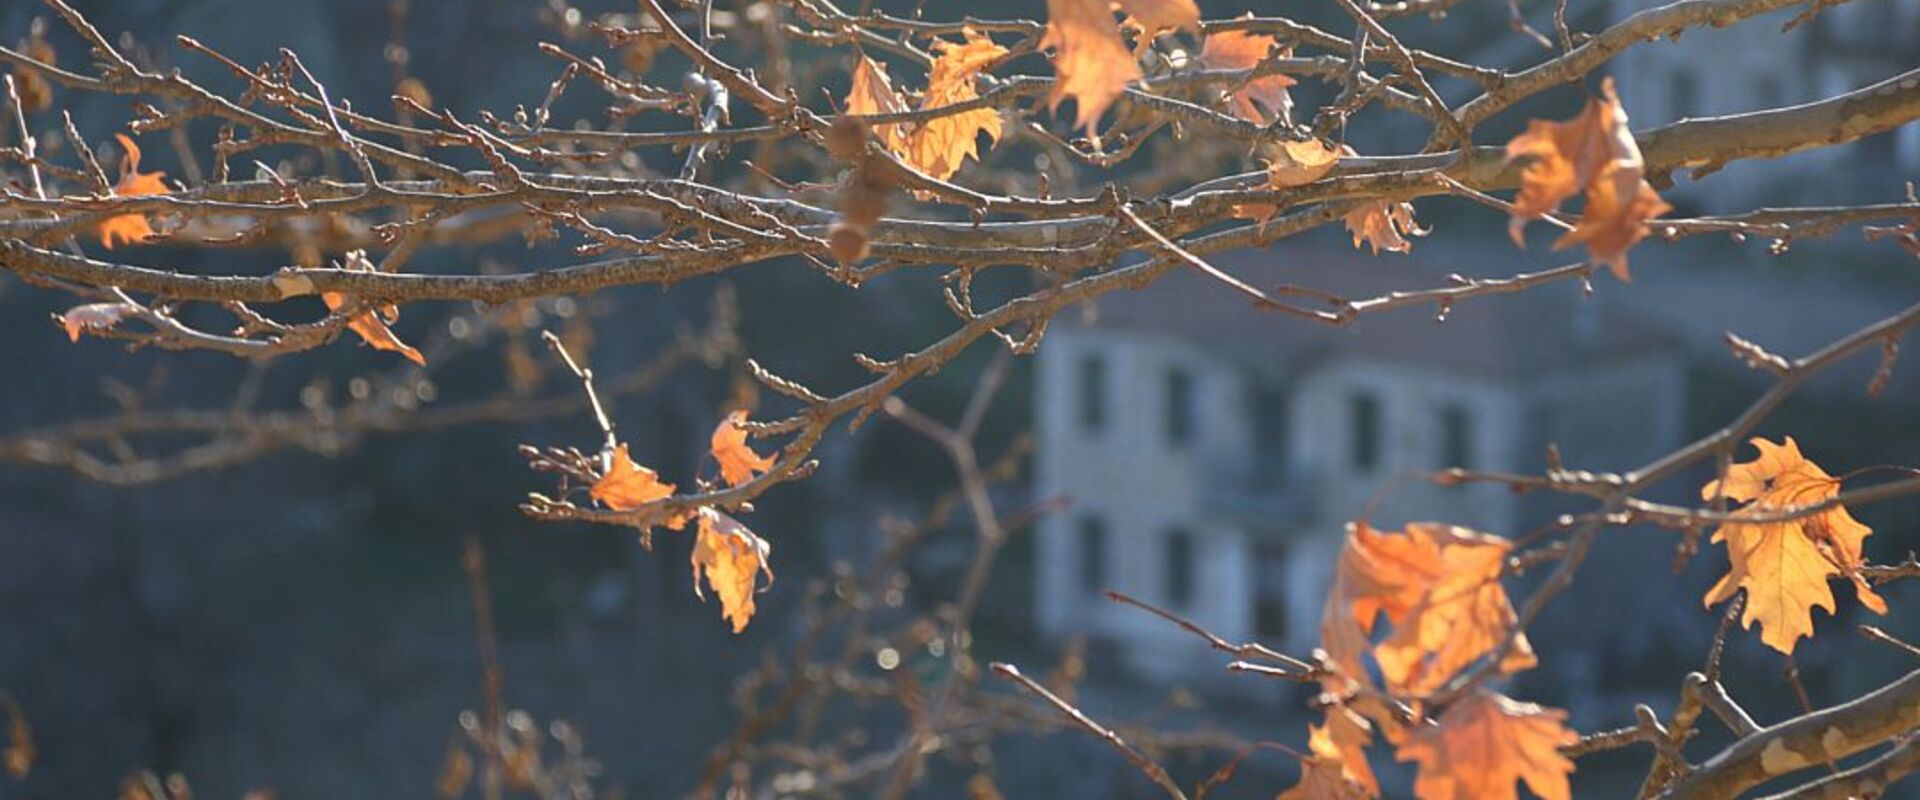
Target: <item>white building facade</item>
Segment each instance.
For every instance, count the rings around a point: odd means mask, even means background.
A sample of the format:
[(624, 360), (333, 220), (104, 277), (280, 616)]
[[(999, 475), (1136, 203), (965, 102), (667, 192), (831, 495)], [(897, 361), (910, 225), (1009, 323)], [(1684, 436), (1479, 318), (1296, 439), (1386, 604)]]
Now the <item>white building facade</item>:
[[(1084, 634), (1115, 649), (1133, 673), (1168, 682), (1220, 674), (1218, 658), (1175, 625), (1105, 598), (1106, 590), (1122, 591), (1190, 618), (1230, 641), (1254, 640), (1300, 654), (1318, 644), (1322, 604), (1347, 521), (1364, 516), (1392, 527), (1411, 519), (1440, 520), (1512, 536), (1530, 521), (1523, 500), (1500, 486), (1439, 487), (1424, 478), (1452, 465), (1488, 471), (1537, 471), (1546, 439), (1621, 467), (1676, 443), (1682, 434), (1683, 360), (1676, 350), (1653, 344), (1545, 359), (1549, 366), (1531, 375), (1526, 363), (1485, 351), (1490, 327), (1457, 358), (1447, 357), (1449, 328), (1420, 313), (1378, 330), (1341, 330), (1298, 349), (1284, 342), (1308, 324), (1244, 309), (1209, 286), (1156, 286), (1104, 321), (1088, 324), (1056, 323), (1038, 357), (1035, 393), (1036, 485), (1041, 497), (1065, 497), (1070, 505), (1042, 522), (1036, 549), (1036, 622), (1049, 638)], [(1191, 330), (1179, 295), (1194, 292), (1212, 299), (1221, 314), (1250, 316), (1247, 334), (1283, 343), (1262, 347), (1239, 336)], [(1605, 402), (1645, 419), (1645, 440), (1583, 442), (1582, 414), (1608, 413)], [(1548, 338), (1577, 342), (1578, 314), (1552, 320), (1566, 329)], [(1163, 289), (1172, 296), (1164, 311), (1148, 300)]]

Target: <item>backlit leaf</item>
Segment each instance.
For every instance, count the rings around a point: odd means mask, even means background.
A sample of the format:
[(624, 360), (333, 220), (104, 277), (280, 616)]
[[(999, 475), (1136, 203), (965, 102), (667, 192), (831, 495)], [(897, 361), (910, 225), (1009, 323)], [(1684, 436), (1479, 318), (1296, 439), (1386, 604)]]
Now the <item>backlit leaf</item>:
[[(1274, 74), (1258, 77), (1237, 86), (1230, 93), (1230, 107), (1235, 116), (1264, 126), (1291, 113), (1291, 101), (1288, 89), (1297, 82), (1287, 75)], [(1206, 36), (1198, 61), (1206, 68), (1221, 70), (1248, 70), (1260, 65), (1273, 50), (1276, 40), (1273, 36), (1253, 34), (1242, 31), (1224, 31)], [(1284, 49), (1277, 54), (1285, 58), (1291, 51)]]
[[(421, 352), (398, 338), (389, 327), (389, 323), (397, 319), (398, 309), (388, 305), (378, 314), (372, 309), (357, 314), (348, 321), (348, 328), (374, 349), (396, 352), (419, 365), (425, 366), (426, 360)], [(343, 293), (325, 292), (320, 296), (330, 310), (336, 310), (349, 301), (349, 297)]]
[(1567, 122), (1531, 120), (1526, 131), (1507, 143), (1507, 159), (1531, 158), (1523, 170), (1509, 231), (1517, 244), (1523, 244), (1522, 233), (1527, 222), (1557, 210), (1562, 201), (1584, 190), (1587, 204), (1576, 226), (1553, 244), (1556, 250), (1575, 244), (1585, 244), (1594, 261), (1607, 264), (1619, 279), (1629, 279), (1626, 252), (1645, 236), (1645, 222), (1671, 209), (1644, 178), (1645, 165), (1610, 77), (1603, 85), (1603, 97), (1591, 99), (1580, 114)]
[(698, 533), (691, 557), (696, 595), (706, 597), (700, 586), (703, 579), (720, 600), (724, 618), (730, 622), (734, 633), (743, 631), (755, 612), (754, 595), (758, 589), (758, 577), (763, 572), (771, 582), (773, 575), (768, 560), (770, 545), (732, 517), (714, 509), (702, 507), (698, 513)]
[[(1827, 581), (1840, 576), (1852, 579), (1859, 602), (1874, 612), (1884, 614), (1888, 606), (1861, 575), (1863, 542), (1873, 531), (1852, 517), (1844, 506), (1837, 505), (1808, 516), (1773, 522), (1728, 522), (1717, 529), (1711, 541), (1728, 545), (1730, 569), (1703, 599), (1708, 607), (1726, 600), (1743, 588), (1747, 594), (1742, 626), (1762, 625), (1761, 640), (1782, 653), (1791, 654), (1800, 638), (1812, 635), (1812, 609), (1818, 607), (1832, 614), (1836, 605)], [(1702, 488), (1703, 500), (1721, 496), (1746, 504), (1735, 514), (1771, 514), (1828, 500), (1839, 494), (1841, 483), (1802, 455), (1795, 441), (1789, 436), (1778, 445), (1759, 437), (1750, 441), (1760, 454), (1755, 460), (1731, 465), (1724, 481), (1711, 481)]]
[[(893, 87), (883, 65), (862, 54), (857, 56), (857, 62), (844, 108), (846, 113), (856, 115), (895, 114), (908, 111), (907, 103)], [(897, 154), (905, 153), (907, 138), (907, 126), (903, 123), (890, 123), (870, 126), (873, 132), (887, 148)]]
[(1398, 749), (1396, 760), (1419, 762), (1414, 794), (1421, 800), (1515, 800), (1517, 781), (1524, 781), (1533, 794), (1545, 800), (1571, 800), (1569, 777), (1575, 766), (1558, 748), (1576, 743), (1580, 737), (1565, 726), (1566, 712), (1528, 703), (1520, 703), (1486, 689), (1478, 689), (1447, 707), (1435, 724), (1414, 731)]
[(660, 481), (656, 472), (637, 464), (630, 457), (627, 445), (621, 443), (613, 450), (607, 471), (590, 487), (589, 494), (592, 499), (616, 511), (628, 511), (672, 495), (675, 486)]
[[(936, 178), (945, 179), (957, 172), (967, 158), (979, 158), (979, 137), (984, 133), (990, 142), (997, 142), (1002, 135), (1003, 123), (999, 113), (989, 106), (934, 117), (919, 125), (908, 138), (903, 157), (918, 169)], [(985, 35), (967, 27), (964, 42), (936, 40), (932, 47), (937, 56), (930, 69), (929, 86), (919, 105), (921, 111), (943, 108), (978, 98), (975, 82), (983, 69), (1009, 52)]]
[[(167, 194), (169, 190), (165, 183), (163, 172), (143, 173), (138, 171), (142, 153), (135, 142), (123, 134), (115, 133), (116, 138), (126, 153), (120, 163), (120, 177), (113, 191), (114, 195), (125, 197)], [(118, 243), (145, 244), (155, 233), (147, 217), (142, 214), (134, 213), (111, 217), (100, 224), (101, 243), (110, 250)]]
[(1357, 250), (1364, 241), (1377, 254), (1382, 251), (1408, 253), (1413, 248), (1407, 236), (1425, 236), (1430, 230), (1419, 227), (1414, 218), (1412, 203), (1381, 200), (1360, 205), (1345, 216), (1345, 223), (1352, 236), (1354, 246)]
[(1201, 13), (1193, 0), (1115, 0), (1126, 15), (1124, 25), (1142, 31), (1135, 48), (1136, 56), (1143, 54), (1158, 35), (1178, 29), (1197, 30)]
[(1280, 794), (1277, 800), (1360, 800), (1371, 797), (1376, 793), (1352, 778), (1345, 768), (1344, 761), (1346, 752), (1337, 745), (1328, 729), (1318, 726), (1310, 726), (1309, 755), (1301, 762), (1302, 776), (1295, 786)]
[(720, 466), (722, 476), (729, 485), (738, 486), (771, 469), (775, 461), (773, 457), (761, 455), (752, 450), (747, 441), (747, 432), (740, 424), (747, 421), (748, 415), (745, 410), (735, 410), (715, 428), (711, 436), (710, 446), (712, 454)]
[(1055, 110), (1062, 100), (1072, 96), (1077, 106), (1075, 127), (1090, 129), (1126, 87), (1142, 75), (1136, 60), (1123, 43), (1108, 0), (1048, 0), (1049, 23), (1039, 47), (1053, 49), (1056, 78), (1049, 96), (1049, 110)]

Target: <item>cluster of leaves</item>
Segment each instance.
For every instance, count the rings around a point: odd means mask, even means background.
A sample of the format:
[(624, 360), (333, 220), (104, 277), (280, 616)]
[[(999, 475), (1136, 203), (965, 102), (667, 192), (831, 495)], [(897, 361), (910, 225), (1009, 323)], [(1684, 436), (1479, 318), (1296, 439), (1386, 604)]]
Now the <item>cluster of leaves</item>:
[[(1419, 764), (1414, 794), (1423, 800), (1513, 797), (1517, 780), (1547, 800), (1567, 799), (1573, 762), (1560, 751), (1580, 740), (1565, 724), (1566, 712), (1514, 700), (1484, 686), (1484, 680), (1532, 668), (1538, 663), (1502, 583), (1514, 544), (1494, 535), (1433, 523), (1413, 523), (1400, 532), (1379, 532), (1362, 520), (1350, 525), (1322, 620), (1324, 722), (1312, 727), (1299, 783), (1281, 797), (1291, 800), (1374, 798), (1381, 792), (1365, 753), (1377, 734), (1395, 748), (1395, 759)], [(1863, 576), (1862, 544), (1872, 531), (1835, 501), (1842, 483), (1802, 455), (1791, 437), (1778, 444), (1755, 437), (1756, 460), (1732, 464), (1724, 475), (1701, 488), (1702, 499), (1743, 503), (1715, 532), (1711, 541), (1728, 545), (1729, 571), (1703, 598), (1709, 607), (1745, 593), (1744, 624), (1760, 624), (1762, 641), (1785, 655), (1813, 631), (1811, 609), (1835, 610), (1829, 580), (1850, 580), (1863, 606), (1883, 615), (1888, 607)], [(1376, 630), (1383, 618), (1391, 631)]]
[[(1530, 668), (1537, 663), (1500, 579), (1513, 543), (1498, 536), (1440, 524), (1416, 523), (1397, 533), (1382, 533), (1362, 521), (1353, 524), (1341, 553), (1323, 617), (1321, 638), (1327, 661), (1322, 682), (1328, 702), (1323, 726), (1314, 726), (1302, 781), (1288, 798), (1377, 798), (1381, 790), (1364, 752), (1379, 731), (1396, 749), (1397, 760), (1419, 762), (1416, 795), (1426, 800), (1514, 797), (1515, 779), (1523, 779), (1536, 794), (1550, 800), (1568, 798), (1572, 762), (1556, 751), (1578, 739), (1564, 724), (1565, 712), (1515, 701), (1483, 687), (1468, 686), (1449, 699), (1443, 689), (1473, 663), (1491, 657), (1502, 675)], [(1431, 725), (1416, 725), (1437, 698), (1445, 707)], [(1374, 642), (1381, 616), (1392, 631)]]
[[(763, 574), (771, 581), (770, 544), (731, 516), (711, 506), (702, 506), (690, 513), (697, 522), (697, 533), (691, 557), (695, 593), (703, 597), (702, 580), (718, 595), (723, 614), (736, 634), (744, 630), (755, 612), (754, 594), (761, 589), (758, 578)], [(633, 461), (624, 442), (603, 451), (599, 456), (600, 470), (588, 489), (592, 500), (613, 511), (638, 511), (672, 496), (677, 486), (661, 481), (657, 472)], [(755, 452), (747, 441), (747, 411), (736, 410), (718, 424), (710, 438), (710, 452), (726, 485), (738, 487), (773, 467), (774, 458)], [(672, 530), (684, 530), (689, 520), (688, 512), (669, 513), (661, 524)]]

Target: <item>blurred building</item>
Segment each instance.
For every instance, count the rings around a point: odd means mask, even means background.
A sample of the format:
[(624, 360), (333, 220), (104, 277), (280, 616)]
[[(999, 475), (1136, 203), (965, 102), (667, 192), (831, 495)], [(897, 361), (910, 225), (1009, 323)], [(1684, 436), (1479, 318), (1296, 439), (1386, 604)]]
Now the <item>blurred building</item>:
[[(1576, 285), (1545, 286), (1522, 295), (1473, 299), (1438, 321), (1432, 305), (1369, 315), (1339, 329), (1252, 309), (1242, 296), (1200, 275), (1184, 273), (1158, 280), (1151, 291), (1110, 295), (1081, 315), (1062, 314), (1039, 353), (1036, 383), (1037, 479), (1040, 495), (1070, 498), (1069, 510), (1048, 517), (1038, 535), (1035, 596), (1038, 627), (1049, 637), (1083, 633), (1112, 646), (1133, 671), (1161, 681), (1220, 674), (1219, 656), (1173, 625), (1103, 597), (1112, 588), (1186, 615), (1230, 641), (1256, 640), (1302, 654), (1317, 646), (1323, 599), (1347, 521), (1364, 516), (1385, 527), (1418, 518), (1445, 521), (1515, 537), (1552, 519), (1558, 510), (1494, 484), (1445, 489), (1425, 480), (1435, 470), (1450, 467), (1534, 473), (1543, 467), (1542, 445), (1554, 441), (1572, 466), (1627, 469), (1673, 448), (1683, 435), (1684, 355), (1677, 341), (1607, 297), (1585, 298)], [(1227, 260), (1236, 271), (1361, 297), (1446, 284), (1446, 273), (1409, 258), (1377, 258), (1338, 249), (1306, 253), (1290, 248), (1278, 273), (1273, 254), (1245, 252)], [(1619, 437), (1620, 419), (1636, 420), (1644, 435)]]
[[(1609, 70), (1621, 87), (1622, 99), (1637, 129), (1688, 119), (1740, 113), (1812, 102), (1872, 85), (1914, 68), (1920, 34), (1920, 3), (1903, 0), (1858, 0), (1821, 9), (1817, 16), (1783, 35), (1781, 28), (1807, 9), (1798, 5), (1761, 19), (1717, 29), (1705, 28), (1628, 49), (1617, 57)], [(1703, 185), (1682, 181), (1671, 197), (1713, 211), (1753, 208), (1758, 197), (1770, 202), (1817, 204), (1874, 192), (1894, 203), (1900, 199), (1902, 182), (1920, 177), (1920, 126), (1909, 125), (1861, 141), (1856, 147), (1822, 148), (1775, 162), (1736, 163)], [(1651, 7), (1635, 0), (1616, 0), (1611, 16), (1616, 21)]]

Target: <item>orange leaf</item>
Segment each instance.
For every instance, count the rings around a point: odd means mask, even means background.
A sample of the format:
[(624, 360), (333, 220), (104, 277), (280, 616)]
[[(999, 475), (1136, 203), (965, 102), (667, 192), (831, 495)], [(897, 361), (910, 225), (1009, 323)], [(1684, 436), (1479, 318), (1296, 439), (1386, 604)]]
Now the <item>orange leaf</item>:
[[(164, 172), (138, 173), (141, 152), (136, 143), (124, 134), (115, 133), (116, 138), (126, 153), (120, 164), (120, 177), (113, 193), (117, 196), (141, 196), (167, 194), (169, 190), (164, 181)], [(102, 244), (109, 249), (114, 248), (117, 242), (143, 244), (155, 234), (146, 216), (137, 213), (111, 217), (99, 224)]]
[[(1274, 74), (1252, 79), (1232, 90), (1230, 107), (1236, 116), (1263, 126), (1290, 114), (1291, 104), (1288, 88), (1297, 82), (1287, 75)], [(1205, 68), (1224, 70), (1248, 70), (1260, 65), (1273, 51), (1276, 40), (1273, 36), (1252, 34), (1242, 31), (1224, 31), (1206, 37), (1198, 60)], [(1287, 57), (1291, 51), (1289, 47), (1277, 52), (1278, 57)]]
[[(1394, 631), (1370, 650), (1390, 690), (1420, 695), (1438, 688), (1463, 668), (1501, 647), (1514, 629), (1516, 614), (1499, 579), (1511, 544), (1499, 537), (1435, 523), (1409, 523), (1404, 534), (1380, 534), (1362, 522), (1354, 524), (1339, 559), (1323, 622), (1322, 646), (1347, 680), (1354, 684), (1364, 683), (1367, 674), (1363, 660), (1378, 616), (1384, 613)], [(1530, 645), (1522, 634), (1499, 667), (1504, 672), (1519, 671), (1535, 664)]]
[[(1887, 605), (1861, 575), (1863, 542), (1873, 531), (1852, 517), (1844, 506), (1837, 505), (1812, 515), (1778, 522), (1728, 522), (1715, 531), (1711, 541), (1728, 545), (1730, 569), (1704, 598), (1705, 604), (1712, 607), (1745, 588), (1747, 595), (1742, 626), (1762, 625), (1761, 641), (1790, 656), (1799, 638), (1812, 636), (1811, 610), (1817, 606), (1832, 614), (1836, 605), (1827, 581), (1840, 575), (1852, 579), (1859, 602), (1879, 614), (1887, 613)], [(1789, 436), (1778, 445), (1759, 437), (1750, 441), (1760, 454), (1754, 461), (1731, 464), (1725, 479), (1708, 482), (1702, 489), (1703, 500), (1721, 497), (1748, 503), (1735, 514), (1769, 514), (1826, 501), (1839, 494), (1841, 482), (1802, 455), (1795, 441)]]
[(702, 507), (698, 513), (698, 533), (691, 557), (696, 595), (705, 598), (700, 586), (703, 578), (720, 599), (724, 618), (731, 622), (734, 634), (742, 632), (755, 612), (754, 594), (758, 589), (758, 577), (763, 571), (771, 582), (773, 575), (769, 565), (770, 545), (732, 517), (711, 508)]
[(1578, 742), (1579, 736), (1564, 725), (1566, 712), (1528, 703), (1520, 703), (1486, 689), (1479, 689), (1449, 706), (1434, 725), (1415, 731), (1398, 750), (1396, 760), (1420, 762), (1414, 795), (1421, 800), (1515, 800), (1515, 781), (1524, 780), (1531, 791), (1544, 800), (1570, 800), (1569, 776), (1574, 770), (1574, 763), (1560, 753), (1558, 748)]
[(1134, 51), (1136, 56), (1143, 55), (1157, 35), (1177, 29), (1197, 30), (1200, 17), (1199, 9), (1193, 0), (1117, 0), (1118, 4), (1127, 16), (1123, 24), (1142, 31)]
[(613, 451), (608, 469), (590, 488), (590, 498), (616, 511), (629, 511), (651, 502), (671, 496), (676, 486), (661, 482), (654, 471), (635, 463), (630, 457), (627, 445), (621, 443)]
[(771, 469), (775, 462), (774, 457), (760, 455), (751, 449), (747, 442), (747, 431), (740, 425), (748, 420), (748, 413), (744, 409), (732, 411), (712, 432), (710, 446), (712, 454), (719, 463), (722, 475), (729, 485), (738, 486)]
[[(979, 159), (978, 138), (984, 133), (992, 144), (1002, 136), (1003, 120), (993, 108), (976, 108), (932, 118), (916, 128), (906, 143), (904, 151), (895, 150), (920, 171), (943, 180), (957, 172), (966, 158)], [(1006, 48), (996, 44), (989, 37), (967, 27), (963, 44), (937, 39), (932, 46), (938, 56), (931, 67), (928, 88), (918, 108), (923, 111), (941, 108), (977, 99), (976, 79), (987, 66), (1008, 53)]]
[(1345, 222), (1352, 236), (1354, 246), (1357, 250), (1364, 241), (1376, 255), (1383, 250), (1402, 253), (1411, 252), (1412, 246), (1406, 236), (1425, 236), (1430, 230), (1419, 227), (1413, 216), (1412, 203), (1381, 200), (1359, 206), (1345, 216)]
[(1074, 97), (1077, 109), (1075, 127), (1090, 129), (1127, 86), (1142, 75), (1136, 60), (1128, 51), (1121, 39), (1107, 0), (1048, 0), (1049, 21), (1040, 47), (1055, 49), (1054, 63), (1057, 75), (1049, 96), (1049, 110), (1056, 110), (1063, 98)]
[(82, 304), (55, 316), (68, 334), (71, 341), (77, 342), (83, 330), (97, 330), (112, 329), (128, 314), (134, 310), (132, 306), (121, 302)]
[[(1342, 154), (1351, 154), (1349, 147), (1333, 148), (1316, 139), (1302, 141), (1284, 140), (1262, 148), (1273, 157), (1268, 162), (1268, 182), (1265, 188), (1277, 190), (1291, 188), (1311, 183), (1324, 176), (1336, 166)], [(1278, 207), (1265, 203), (1248, 203), (1234, 206), (1234, 216), (1263, 221), (1275, 214)]]
[[(854, 115), (892, 114), (908, 111), (907, 103), (892, 86), (884, 66), (861, 53), (853, 73), (850, 90), (845, 102), (845, 112)], [(872, 125), (872, 130), (889, 150), (897, 154), (905, 153), (907, 137), (906, 125), (898, 123)]]
[(1517, 244), (1523, 244), (1522, 233), (1527, 222), (1557, 210), (1562, 201), (1584, 190), (1587, 204), (1577, 225), (1553, 244), (1556, 250), (1575, 244), (1585, 244), (1594, 260), (1607, 264), (1619, 279), (1629, 280), (1626, 252), (1645, 235), (1645, 222), (1671, 209), (1644, 178), (1645, 162), (1628, 126), (1628, 120), (1610, 77), (1603, 85), (1603, 97), (1592, 99), (1578, 116), (1566, 122), (1530, 120), (1527, 130), (1507, 143), (1507, 159), (1532, 158), (1521, 174), (1522, 186), (1516, 197), (1509, 232)]
[[(383, 309), (386, 320), (369, 309), (349, 319), (348, 327), (374, 349), (396, 352), (419, 365), (425, 366), (426, 360), (420, 351), (399, 339), (387, 325), (398, 316), (397, 308), (390, 305)], [(336, 310), (350, 299), (346, 294), (325, 291), (321, 297), (330, 310)]]
[(1302, 760), (1302, 775), (1299, 783), (1279, 795), (1277, 800), (1361, 800), (1377, 795), (1377, 787), (1370, 791), (1366, 786), (1355, 780), (1345, 768), (1346, 751), (1338, 745), (1329, 729), (1310, 725), (1309, 756)]

